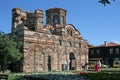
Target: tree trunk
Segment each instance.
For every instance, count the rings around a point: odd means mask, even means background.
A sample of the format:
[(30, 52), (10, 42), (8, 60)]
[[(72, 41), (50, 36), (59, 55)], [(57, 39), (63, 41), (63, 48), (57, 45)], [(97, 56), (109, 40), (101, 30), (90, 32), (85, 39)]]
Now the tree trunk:
[(6, 55), (3, 59), (2, 63), (1, 64), (1, 71), (4, 73), (6, 69), (6, 65), (7, 59), (6, 61), (7, 57)]

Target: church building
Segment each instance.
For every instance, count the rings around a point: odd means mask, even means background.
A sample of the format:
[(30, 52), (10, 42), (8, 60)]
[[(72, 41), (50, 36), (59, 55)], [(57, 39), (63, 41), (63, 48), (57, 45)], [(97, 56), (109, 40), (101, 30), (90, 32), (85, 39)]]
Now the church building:
[(53, 71), (60, 70), (58, 71), (69, 70), (81, 70), (82, 68), (82, 62), (88, 62), (88, 42), (84, 39), (82, 37), (79, 31), (75, 27), (75, 26), (71, 24), (67, 24), (66, 19), (67, 12), (65, 9), (59, 8), (51, 8), (47, 10), (46, 11), (46, 23), (44, 26), (44, 15), (42, 10), (38, 9), (33, 12), (25, 11), (19, 8), (13, 8), (12, 11), (12, 28), (11, 33), (14, 33), (19, 36), (19, 41), (20, 39), (23, 43), (23, 46), (22, 51), (23, 57), (21, 61), (19, 66), (17, 65), (15, 65), (19, 67), (20, 71), (25, 72), (36, 72)]

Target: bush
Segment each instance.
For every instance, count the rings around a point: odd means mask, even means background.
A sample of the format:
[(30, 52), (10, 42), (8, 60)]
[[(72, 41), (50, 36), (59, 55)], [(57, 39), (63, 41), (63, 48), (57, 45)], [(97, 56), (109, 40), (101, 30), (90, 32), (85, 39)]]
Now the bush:
[(94, 72), (90, 73), (77, 71), (78, 72), (72, 72), (74, 73), (69, 72), (63, 73), (53, 73), (55, 72), (51, 73), (36, 73), (38, 74), (30, 73), (23, 73), (25, 74), (21, 73), (17, 74), (18, 73), (12, 74), (14, 73), (10, 74), (9, 73), (9, 77), (8, 80), (120, 80), (120, 76), (119, 78), (120, 73), (118, 72), (119, 73), (115, 72), (110, 72), (106, 71), (108, 72), (104, 72), (94, 73), (96, 72), (92, 73)]
[(88, 76), (91, 80), (120, 80), (120, 76), (119, 78), (120, 73), (89, 73), (84, 75)]

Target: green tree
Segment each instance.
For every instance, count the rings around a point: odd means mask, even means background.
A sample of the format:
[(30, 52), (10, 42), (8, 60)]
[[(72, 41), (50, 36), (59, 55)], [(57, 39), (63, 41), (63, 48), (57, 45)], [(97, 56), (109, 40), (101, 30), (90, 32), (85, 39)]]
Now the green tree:
[[(99, 0), (100, 3), (104, 4), (105, 7), (107, 5), (105, 4), (110, 4), (112, 2), (109, 0)], [(111, 0), (114, 1), (116, 0)]]
[(20, 61), (21, 57), (22, 59), (22, 54), (20, 50), (21, 50), (22, 46), (22, 42), (18, 41), (16, 36), (14, 35), (6, 34), (2, 32), (0, 32), (0, 61), (1, 69), (3, 72), (6, 68), (6, 66), (8, 63), (17, 62), (15, 61)]

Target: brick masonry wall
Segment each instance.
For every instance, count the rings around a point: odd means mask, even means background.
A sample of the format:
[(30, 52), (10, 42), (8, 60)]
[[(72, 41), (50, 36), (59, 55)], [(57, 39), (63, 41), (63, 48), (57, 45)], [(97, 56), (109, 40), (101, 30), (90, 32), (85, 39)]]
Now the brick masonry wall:
[[(70, 47), (71, 46), (66, 46), (68, 40), (63, 41), (62, 43), (64, 44), (60, 45), (59, 45), (58, 41), (59, 41), (60, 38), (61, 40), (61, 36), (59, 36), (47, 34), (37, 32), (25, 31), (25, 34), (24, 35), (28, 37), (24, 37), (24, 56), (23, 67), (23, 71), (28, 72), (34, 72), (49, 71), (49, 67), (48, 69), (49, 66), (51, 71), (56, 70), (63, 70), (65, 69), (61, 69), (64, 67), (62, 66), (66, 64), (67, 63), (65, 62), (70, 60), (70, 53), (73, 53), (75, 57), (75, 63), (76, 61), (75, 66), (76, 64), (75, 69), (77, 70), (81, 70), (81, 65), (82, 61), (87, 61), (88, 59), (88, 50), (86, 46), (87, 46), (87, 43), (83, 42), (82, 44), (81, 42), (81, 48), (75, 47), (74, 46), (74, 45)], [(51, 56), (51, 60), (49, 64), (49, 61), (48, 56)], [(68, 67), (68, 70), (70, 66), (70, 61)], [(73, 40), (72, 44), (73, 43), (75, 42), (73, 38)], [(49, 39), (52, 37), (53, 37), (53, 39)], [(37, 35), (37, 37), (35, 36), (32, 35)], [(39, 39), (38, 37), (39, 34)], [(63, 39), (64, 40), (64, 36)], [(28, 33), (30, 34), (27, 34)]]

